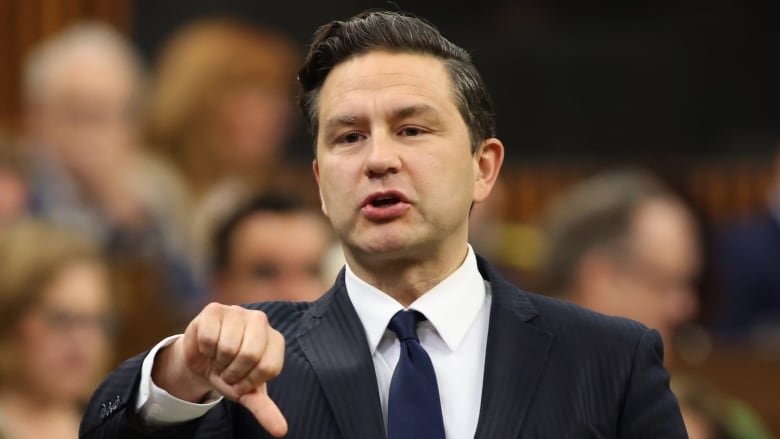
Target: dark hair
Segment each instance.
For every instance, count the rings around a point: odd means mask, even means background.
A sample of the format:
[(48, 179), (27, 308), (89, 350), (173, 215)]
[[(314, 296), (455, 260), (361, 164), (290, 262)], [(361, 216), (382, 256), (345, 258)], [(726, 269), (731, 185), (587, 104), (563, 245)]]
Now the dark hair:
[(318, 103), (320, 90), (327, 76), (333, 68), (347, 59), (375, 50), (424, 54), (430, 55), (442, 60), (452, 80), (457, 107), (469, 130), (472, 151), (476, 151), (482, 141), (495, 135), (495, 121), (491, 100), (486, 88), (468, 53), (442, 36), (435, 27), (419, 18), (396, 12), (372, 10), (363, 12), (345, 21), (333, 21), (321, 27), (316, 31), (304, 64), (299, 73), (298, 80), (302, 88), (298, 103), (312, 134), (316, 137), (318, 126)]
[(625, 169), (603, 173), (587, 179), (561, 195), (548, 210), (545, 225), (545, 250), (540, 268), (545, 291), (552, 294), (565, 294), (571, 286), (582, 258), (592, 249), (600, 248), (613, 253), (618, 257), (625, 257), (625, 245), (633, 226), (633, 217), (639, 207), (651, 199), (667, 199), (681, 202), (677, 196), (656, 178), (642, 171)]
[(218, 227), (213, 239), (212, 270), (218, 272), (224, 270), (228, 265), (230, 261), (233, 237), (236, 231), (244, 221), (255, 214), (262, 213), (287, 214), (309, 211), (308, 207), (298, 198), (291, 195), (277, 194), (268, 194), (253, 197), (233, 211)]

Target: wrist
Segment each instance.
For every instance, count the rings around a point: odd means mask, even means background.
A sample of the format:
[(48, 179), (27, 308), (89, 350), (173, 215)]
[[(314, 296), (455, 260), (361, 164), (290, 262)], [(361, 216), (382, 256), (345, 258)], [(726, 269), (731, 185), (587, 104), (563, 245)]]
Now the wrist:
[(180, 338), (171, 345), (164, 348), (158, 352), (153, 364), (151, 378), (154, 384), (176, 398), (193, 403), (199, 403), (205, 399), (210, 392), (214, 390), (209, 381), (197, 375), (188, 368), (184, 360), (182, 339)]

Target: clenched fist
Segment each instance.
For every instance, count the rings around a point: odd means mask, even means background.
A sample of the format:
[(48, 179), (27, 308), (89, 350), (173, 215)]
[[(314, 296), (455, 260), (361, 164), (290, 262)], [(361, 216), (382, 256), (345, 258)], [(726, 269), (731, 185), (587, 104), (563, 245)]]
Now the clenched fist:
[(283, 436), (287, 431), (287, 423), (277, 406), (268, 396), (265, 383), (279, 374), (283, 364), (285, 344), (283, 335), (272, 328), (263, 312), (240, 307), (210, 303), (192, 321), (181, 338), (158, 354), (153, 367), (152, 378), (155, 384), (178, 398), (192, 402), (200, 402), (213, 390), (243, 405), (252, 412), (262, 426), (275, 437)]

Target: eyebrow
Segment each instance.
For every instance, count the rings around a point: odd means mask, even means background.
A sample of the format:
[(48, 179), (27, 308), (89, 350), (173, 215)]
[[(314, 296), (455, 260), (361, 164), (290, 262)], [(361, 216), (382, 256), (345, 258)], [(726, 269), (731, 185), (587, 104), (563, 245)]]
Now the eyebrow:
[(397, 109), (393, 111), (391, 117), (394, 119), (402, 119), (413, 116), (430, 114), (432, 115), (436, 113), (436, 110), (432, 106), (425, 104), (416, 104)]
[(323, 128), (327, 132), (335, 129), (342, 126), (352, 126), (357, 125), (365, 119), (353, 114), (343, 114), (341, 115), (337, 115), (333, 117), (328, 119), (325, 123)]
[[(401, 120), (412, 116), (421, 115), (434, 115), (438, 112), (433, 107), (427, 104), (415, 104), (396, 109), (391, 112), (390, 118), (393, 120)], [(353, 126), (361, 124), (365, 119), (364, 117), (349, 113), (347, 114), (337, 115), (327, 120), (324, 125), (324, 129), (327, 131), (343, 126)]]

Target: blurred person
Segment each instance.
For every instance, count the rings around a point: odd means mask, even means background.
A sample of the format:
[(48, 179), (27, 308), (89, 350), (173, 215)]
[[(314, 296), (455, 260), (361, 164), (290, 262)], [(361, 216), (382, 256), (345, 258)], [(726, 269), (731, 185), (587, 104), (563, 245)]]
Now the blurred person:
[[(680, 198), (653, 176), (637, 170), (616, 170), (596, 175), (574, 186), (560, 196), (550, 207), (545, 224), (546, 244), (541, 267), (543, 281), (548, 292), (604, 314), (627, 317), (638, 321), (658, 331), (663, 338), (667, 363), (671, 362), (675, 350), (674, 337), (678, 329), (693, 319), (698, 309), (698, 297), (695, 290), (702, 259), (697, 225), (691, 212)], [(679, 395), (682, 412), (692, 438), (730, 438), (723, 429), (709, 424), (695, 401), (686, 401), (688, 394)], [(762, 422), (746, 405), (734, 400), (722, 409), (730, 418), (730, 429), (739, 432), (766, 432)], [(748, 433), (733, 437), (748, 439), (770, 437), (765, 435), (755, 436)]]
[(164, 47), (157, 61), (152, 99), (147, 120), (147, 141), (170, 160), (183, 175), (192, 197), (192, 242), (201, 258), (200, 264), (205, 267), (210, 240), (217, 223), (249, 196), (267, 189), (274, 173), (278, 172), (283, 149), (291, 131), (296, 68), (298, 56), (295, 46), (279, 34), (227, 19), (206, 19), (186, 26), (174, 34)]
[(201, 288), (193, 269), (190, 255), (183, 232), (188, 205), (182, 185), (174, 173), (140, 146), (140, 115), (144, 93), (143, 68), (134, 50), (124, 38), (105, 24), (81, 22), (57, 34), (33, 50), (26, 62), (24, 77), (25, 142), (29, 160), (30, 209), (34, 213), (57, 223), (72, 227), (89, 236), (109, 251), (116, 258), (129, 258), (143, 262), (154, 271), (160, 271), (167, 290), (183, 297), (198, 296)]
[(241, 304), (272, 300), (291, 301), (313, 301), (321, 296), (333, 279), (325, 280), (324, 264), (334, 240), (333, 233), (319, 212), (308, 208), (299, 200), (291, 196), (277, 195), (265, 195), (252, 198), (229, 216), (218, 229), (214, 239), (212, 281), (216, 301), (227, 304)]
[(97, 249), (86, 239), (73, 232), (42, 221), (23, 219), (0, 232), (0, 432), (12, 439), (77, 438), (79, 420), (88, 397), (107, 367), (111, 352), (109, 344), (113, 328), (113, 305), (108, 270)]
[(4, 226), (24, 215), (27, 209), (28, 199), (28, 190), (25, 178), (25, 173), (23, 159), (18, 150), (0, 135), (0, 233)]
[(546, 245), (541, 266), (541, 276), (547, 292), (605, 314), (631, 318), (659, 331), (666, 347), (667, 358), (671, 357), (673, 350), (672, 338), (679, 327), (693, 318), (699, 308), (695, 286), (701, 265), (697, 226), (688, 208), (679, 198), (654, 177), (638, 171), (618, 170), (597, 175), (574, 186), (559, 197), (549, 209), (545, 226)]
[(767, 197), (766, 207), (760, 212), (740, 221), (736, 221), (721, 230), (718, 245), (717, 269), (721, 298), (715, 323), (716, 335), (733, 342), (751, 342), (755, 344), (780, 350), (780, 268), (780, 194), (780, 148), (777, 148), (773, 163), (773, 177)]

